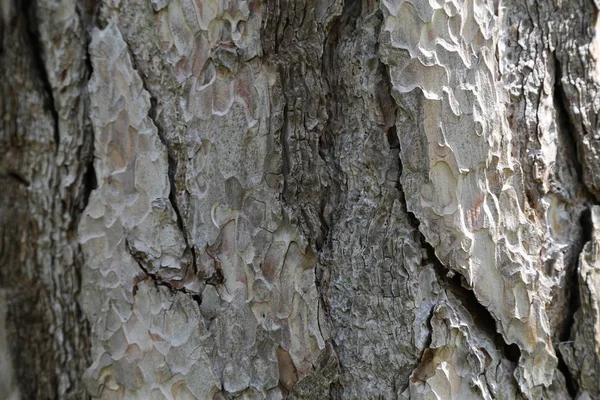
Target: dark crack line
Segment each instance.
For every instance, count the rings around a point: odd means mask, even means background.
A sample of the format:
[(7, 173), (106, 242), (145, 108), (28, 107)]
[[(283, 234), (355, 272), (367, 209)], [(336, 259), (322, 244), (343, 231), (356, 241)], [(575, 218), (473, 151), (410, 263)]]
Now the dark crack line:
[(170, 189), (168, 198), (175, 213), (177, 226), (182, 233), (187, 248), (191, 253), (194, 272), (198, 272), (196, 250), (194, 246), (190, 244), (191, 241), (185, 225), (184, 220), (177, 201), (177, 188), (175, 182), (178, 162), (173, 155), (170, 147), (162, 129), (158, 122), (157, 107), (157, 101), (150, 91), (147, 87), (141, 73), (140, 74), (140, 79), (142, 80), (144, 88), (150, 96), (150, 108), (148, 114), (149, 118), (151, 119), (157, 130), (158, 137), (165, 147), (167, 151), (167, 158), (168, 166), (167, 177), (168, 175)]
[[(569, 291), (568, 297), (567, 312), (563, 319), (562, 331), (557, 333), (560, 342), (568, 342), (571, 338), (571, 329), (573, 325), (575, 314), (580, 307), (579, 292), (579, 280), (578, 276), (580, 257), (586, 243), (592, 240), (593, 228), (590, 206), (595, 203), (595, 198), (585, 183), (581, 155), (582, 151), (580, 142), (576, 137), (575, 123), (568, 110), (568, 99), (564, 90), (562, 80), (563, 73), (561, 64), (555, 52), (553, 52), (555, 67), (555, 83), (553, 97), (556, 113), (558, 129), (566, 134), (569, 139), (575, 143), (568, 158), (573, 161), (575, 169), (575, 176), (584, 199), (583, 204), (587, 208), (580, 214), (581, 236), (574, 252), (576, 256), (574, 264), (567, 273), (565, 280), (565, 284)], [(578, 383), (566, 364), (559, 346), (555, 346), (555, 350), (558, 360), (557, 368), (564, 376), (568, 393), (572, 398), (576, 398), (578, 391)]]
[[(83, 127), (84, 135), (89, 133), (89, 137), (83, 137), (83, 143), (79, 150), (84, 169), (82, 181), (82, 189), (78, 196), (78, 204), (80, 211), (76, 218), (74, 219), (75, 227), (79, 224), (79, 220), (83, 211), (88, 205), (91, 192), (98, 187), (97, 177), (94, 165), (94, 130), (89, 116), (90, 106), (90, 99), (87, 89), (87, 85), (94, 71), (89, 48), (92, 38), (92, 32), (86, 29), (86, 22), (87, 16), (82, 4), (78, 3), (75, 8), (76, 13), (81, 25), (81, 30), (82, 38), (84, 42), (85, 58), (84, 62), (86, 75), (83, 79), (81, 98), (82, 98), (84, 111)], [(102, 2), (98, 0), (98, 7)]]
[[(81, 194), (81, 202), (80, 206), (82, 211), (88, 204), (91, 192), (98, 187), (98, 182), (94, 164), (94, 153), (95, 149), (94, 138), (94, 129), (88, 114), (90, 110), (90, 100), (87, 91), (87, 84), (82, 94), (84, 103), (85, 115), (84, 127), (85, 131), (90, 133), (90, 137), (84, 140), (82, 147), (83, 158), (85, 161), (85, 171), (83, 177), (83, 190)], [(88, 82), (93, 73), (93, 65), (91, 61), (91, 56), (89, 50), (89, 46), (91, 42), (91, 36), (84, 32), (85, 48), (85, 64), (88, 74), (85, 81)], [(81, 21), (84, 22), (81, 13), (77, 7), (77, 12)]]
[[(189, 295), (198, 305), (200, 308), (202, 301), (201, 294), (187, 290), (185, 287), (177, 288), (170, 282), (161, 278), (158, 274), (150, 272), (146, 266), (145, 268), (143, 261), (139, 259), (135, 252), (132, 248), (127, 238), (125, 241), (125, 245), (128, 252), (135, 261), (145, 277), (149, 278), (155, 285), (167, 287), (172, 294), (179, 292)], [(133, 288), (133, 294), (135, 295), (138, 289), (137, 286), (140, 281), (135, 281)]]
[[(576, 121), (570, 110), (569, 103), (569, 99), (565, 91), (562, 80), (563, 72), (562, 64), (555, 51), (552, 52), (555, 68), (553, 100), (555, 106), (557, 123), (559, 131), (566, 133), (566, 135), (575, 145), (570, 147), (571, 150), (569, 158), (573, 161), (576, 174), (576, 178), (582, 193), (584, 199), (584, 205), (588, 206), (592, 204), (597, 204), (596, 197), (585, 182), (585, 175), (583, 165), (584, 165), (582, 144), (577, 135), (578, 130), (576, 126)], [(585, 135), (585, 128), (582, 121), (580, 130)]]
[(565, 385), (568, 393), (572, 400), (577, 397), (578, 390), (578, 386), (575, 380), (572, 376), (570, 372), (568, 367), (565, 362), (561, 352), (558, 350), (556, 354), (558, 360), (557, 369), (561, 372), (565, 379)]
[(135, 69), (142, 83), (144, 90), (148, 93), (150, 100), (150, 107), (147, 114), (150, 119), (157, 130), (157, 135), (162, 144), (164, 145), (167, 153), (167, 160), (168, 168), (167, 175), (169, 182), (169, 194), (168, 199), (174, 211), (178, 228), (181, 232), (187, 248), (190, 252), (192, 260), (192, 265), (194, 269), (194, 273), (198, 272), (196, 250), (194, 245), (191, 245), (191, 240), (185, 225), (184, 220), (177, 201), (177, 188), (175, 182), (175, 177), (177, 170), (178, 163), (175, 157), (161, 126), (158, 122), (157, 100), (150, 90), (144, 78), (143, 72), (139, 69), (137, 60), (130, 46), (126, 41), (127, 48), (132, 64), (133, 69)]
[(17, 183), (26, 187), (30, 187), (31, 182), (27, 179), (21, 174), (15, 171), (6, 171), (8, 172), (0, 173), (0, 176), (3, 176), (11, 179), (17, 182)]
[(34, 64), (34, 68), (38, 71), (42, 87), (47, 97), (46, 109), (50, 112), (53, 120), (53, 126), (55, 145), (55, 156), (59, 155), (58, 154), (60, 143), (59, 116), (56, 108), (53, 90), (49, 77), (48, 71), (43, 56), (43, 48), (39, 31), (34, 30), (38, 25), (36, 15), (36, 10), (32, 0), (23, 0), (21, 4), (21, 10), (26, 22), (25, 24), (26, 28), (25, 30), (32, 50), (32, 57)]
[[(183, 237), (186, 246), (186, 250), (190, 252), (192, 260), (193, 272), (194, 274), (198, 273), (196, 252), (194, 246), (190, 245), (189, 235), (185, 226), (183, 218), (177, 203), (176, 192), (175, 178), (177, 167), (177, 161), (173, 156), (167, 140), (161, 127), (158, 123), (157, 105), (157, 101), (148, 87), (142, 72), (138, 67), (138, 63), (130, 46), (126, 41), (127, 48), (132, 64), (132, 68), (137, 72), (143, 87), (150, 99), (150, 106), (148, 112), (148, 117), (156, 128), (158, 137), (160, 141), (165, 147), (167, 154), (167, 160), (168, 168), (167, 175), (169, 182), (169, 194), (168, 199), (176, 216), (176, 223)], [(181, 292), (191, 295), (192, 299), (200, 306), (201, 302), (201, 294), (187, 290), (185, 287), (179, 288), (174, 287), (169, 281), (165, 281), (156, 274), (152, 274), (143, 265), (129, 246), (129, 242), (126, 242), (127, 246), (129, 252), (136, 261), (145, 275), (158, 285), (166, 286), (173, 292)], [(137, 282), (133, 289), (136, 290)]]
[(572, 148), (572, 157), (575, 167), (577, 180), (580, 186), (585, 192), (585, 197), (588, 199), (593, 198), (584, 181), (583, 165), (581, 161), (581, 155), (582, 151), (580, 143), (576, 136), (576, 128), (573, 120), (569, 112), (568, 101), (566, 94), (562, 85), (562, 66), (555, 51), (553, 54), (555, 68), (554, 72), (555, 74), (554, 81), (555, 79), (553, 98), (556, 111), (556, 118), (560, 128), (564, 127), (563, 131), (567, 132), (571, 132), (570, 138), (575, 144)]
[[(580, 307), (579, 274), (580, 257), (584, 250), (586, 243), (592, 241), (593, 227), (591, 211), (588, 207), (581, 214), (579, 223), (582, 229), (582, 234), (576, 250), (577, 258), (573, 267), (566, 277), (565, 284), (569, 289), (567, 312), (563, 319), (563, 328), (558, 334), (559, 343), (567, 343), (571, 341), (571, 332), (575, 319), (575, 315)], [(579, 391), (579, 386), (576, 377), (572, 374), (565, 361), (562, 353), (560, 347), (554, 343), (555, 351), (558, 361), (557, 369), (562, 373), (565, 379), (566, 388), (571, 398), (575, 399)]]

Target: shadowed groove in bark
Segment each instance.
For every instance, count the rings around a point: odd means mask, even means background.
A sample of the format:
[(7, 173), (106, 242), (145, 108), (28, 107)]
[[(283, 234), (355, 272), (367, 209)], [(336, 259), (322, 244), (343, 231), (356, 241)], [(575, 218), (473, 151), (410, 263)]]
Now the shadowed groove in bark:
[[(87, 139), (88, 147), (84, 146), (83, 157), (85, 164), (85, 170), (83, 178), (83, 188), (80, 205), (80, 212), (75, 222), (75, 230), (79, 222), (79, 217), (88, 204), (91, 192), (98, 187), (98, 183), (94, 166), (94, 132), (88, 115), (85, 119), (87, 131), (91, 136)], [(94, 73), (89, 50), (89, 45), (91, 41), (91, 32), (87, 30), (84, 32), (85, 44), (85, 65), (87, 74), (86, 79), (86, 83)], [(76, 11), (79, 18), (83, 25), (88, 17), (91, 22), (96, 20), (96, 14), (99, 9), (99, 7), (91, 11), (93, 16), (89, 16), (90, 10), (83, 10), (78, 3)], [(89, 110), (90, 106), (90, 100), (86, 93), (84, 97), (85, 109)], [(78, 270), (80, 271), (84, 266), (83, 262)], [(102, 2), (99, 0), (97, 4), (99, 5)], [(79, 245), (79, 253), (81, 249)], [(83, 29), (85, 30), (85, 25)]]
[[(438, 281), (443, 284), (444, 289), (450, 291), (460, 300), (462, 305), (469, 313), (475, 322), (474, 325), (483, 330), (494, 342), (498, 350), (503, 352), (506, 358), (514, 363), (518, 363), (521, 353), (517, 344), (511, 344), (507, 343), (502, 335), (498, 332), (496, 319), (491, 314), (486, 307), (482, 305), (476, 297), (473, 291), (469, 287), (464, 277), (459, 273), (450, 270), (441, 263), (435, 254), (435, 250), (420, 233), (422, 245), (426, 252), (426, 257), (423, 261), (423, 265), (429, 263), (433, 265), (438, 277)], [(419, 222), (413, 213), (409, 212), (410, 220), (418, 230)]]
[[(571, 332), (575, 319), (575, 314), (580, 307), (579, 293), (579, 255), (582, 254), (585, 244), (592, 240), (593, 228), (591, 211), (588, 207), (581, 214), (579, 222), (582, 228), (582, 233), (580, 243), (578, 243), (576, 253), (578, 256), (574, 266), (571, 269), (566, 280), (566, 284), (570, 291), (568, 301), (568, 312), (564, 317), (563, 329), (558, 334), (559, 343), (567, 343), (571, 341)], [(579, 390), (579, 386), (575, 378), (566, 364), (558, 343), (553, 343), (556, 350), (556, 354), (558, 359), (558, 370), (563, 374), (566, 383), (566, 387), (571, 398), (575, 399)]]
[(192, 257), (192, 264), (195, 272), (197, 272), (197, 259), (194, 245), (190, 245), (189, 234), (187, 230), (177, 201), (177, 197), (176, 193), (177, 189), (176, 180), (177, 165), (178, 161), (173, 155), (165, 136), (159, 123), (156, 114), (157, 110), (156, 106), (157, 102), (155, 97), (153, 97), (150, 91), (146, 88), (142, 73), (140, 74), (144, 87), (150, 95), (150, 104), (149, 117), (153, 122), (157, 129), (158, 136), (167, 149), (168, 165), (168, 171), (167, 175), (169, 180), (170, 187), (169, 194), (169, 200), (176, 215), (177, 225), (183, 235), (187, 248), (190, 252)]
[(576, 382), (573, 378), (570, 372), (568, 367), (565, 362), (560, 350), (557, 350), (556, 353), (558, 361), (557, 369), (561, 372), (565, 379), (566, 388), (571, 398), (574, 399), (577, 397), (578, 387)]
[(562, 83), (563, 73), (563, 69), (560, 61), (555, 52), (552, 53), (555, 68), (554, 85), (554, 100), (557, 116), (557, 123), (559, 126), (559, 131), (567, 136), (574, 145), (570, 147), (571, 151), (570, 157), (575, 167), (577, 179), (583, 193), (584, 198), (589, 202), (594, 203), (594, 196), (589, 190), (584, 181), (584, 176), (583, 172), (581, 143), (575, 136), (575, 128), (574, 121), (571, 117), (568, 110), (568, 100)]
[(36, 9), (35, 0), (23, 0), (20, 5), (22, 14), (26, 21), (25, 25), (28, 38), (28, 42), (31, 47), (31, 52), (34, 63), (34, 68), (38, 71), (40, 80), (44, 91), (47, 97), (47, 101), (46, 108), (50, 113), (53, 119), (53, 123), (55, 147), (55, 155), (58, 154), (60, 142), (59, 119), (58, 113), (56, 108), (53, 90), (48, 76), (48, 72), (43, 57), (43, 47), (40, 41), (40, 35), (36, 28), (38, 24), (36, 17)]
[(24, 177), (19, 173), (14, 171), (9, 171), (5, 173), (5, 177), (6, 176), (14, 180), (20, 184), (26, 187), (30, 186), (31, 183)]
[[(324, 83), (326, 107), (328, 116), (325, 127), (319, 136), (319, 156), (325, 164), (331, 183), (327, 189), (326, 197), (336, 196), (337, 199), (345, 191), (343, 182), (338, 182), (337, 176), (341, 174), (335, 155), (335, 121), (343, 116), (340, 100), (343, 96), (344, 86), (339, 83), (339, 78), (335, 71), (335, 60), (338, 55), (338, 47), (343, 36), (349, 34), (347, 27), (352, 25), (360, 15), (362, 6), (361, 0), (344, 0), (342, 13), (335, 17), (326, 32), (321, 63), (321, 78)], [(325, 206), (320, 209), (320, 217), (324, 230), (323, 240), (318, 245), (319, 256), (329, 249), (333, 248), (331, 233), (332, 228), (340, 217), (341, 201), (336, 201), (336, 207), (326, 215)], [(332, 321), (330, 299), (327, 292), (331, 277), (328, 266), (326, 271), (319, 271), (315, 274), (316, 284), (327, 320)], [(329, 390), (329, 400), (341, 400), (343, 396), (343, 387), (338, 378), (330, 383)], [(334, 351), (338, 352), (335, 340), (331, 340)], [(344, 367), (339, 361), (338, 368), (343, 371)]]
[[(182, 233), (186, 248), (186, 252), (190, 252), (194, 275), (198, 272), (196, 251), (194, 246), (190, 244), (189, 233), (187, 229), (177, 201), (177, 188), (176, 179), (178, 162), (173, 149), (170, 145), (161, 125), (158, 113), (157, 100), (148, 86), (143, 72), (138, 68), (135, 55), (126, 39), (128, 53), (132, 62), (133, 69), (137, 71), (141, 80), (143, 88), (149, 95), (150, 107), (148, 111), (148, 116), (157, 130), (157, 135), (160, 141), (165, 147), (167, 155), (167, 162), (168, 166), (167, 177), (169, 181), (169, 201), (175, 214), (177, 226)], [(150, 273), (144, 265), (143, 254), (137, 254), (128, 244), (127, 248), (144, 274), (157, 285), (165, 286), (169, 288), (171, 293), (180, 292), (189, 294), (196, 304), (200, 307), (202, 300), (202, 295), (188, 290), (184, 287), (180, 288), (175, 287), (171, 282), (164, 280), (156, 274)], [(217, 267), (215, 275), (204, 279), (204, 284), (216, 286), (223, 283), (224, 280), (221, 269)]]
[[(563, 319), (562, 328), (558, 333), (558, 341), (568, 343), (571, 339), (571, 331), (574, 321), (575, 314), (580, 307), (579, 294), (579, 257), (583, 250), (586, 243), (592, 239), (593, 228), (591, 216), (590, 206), (596, 203), (594, 195), (589, 190), (584, 180), (584, 176), (581, 155), (581, 142), (574, 136), (575, 129), (574, 122), (568, 111), (568, 102), (562, 80), (564, 71), (555, 51), (552, 54), (555, 67), (554, 103), (556, 110), (556, 116), (559, 133), (565, 136), (567, 141), (574, 144), (568, 147), (570, 151), (569, 158), (574, 164), (576, 177), (583, 197), (583, 205), (587, 207), (580, 215), (579, 223), (582, 229), (578, 243), (574, 243), (576, 259), (567, 274), (565, 282), (566, 286), (569, 291), (567, 308), (568, 312)], [(576, 398), (578, 391), (578, 384), (565, 362), (557, 343), (554, 343), (558, 360), (558, 368), (565, 378), (567, 389), (572, 398)]]

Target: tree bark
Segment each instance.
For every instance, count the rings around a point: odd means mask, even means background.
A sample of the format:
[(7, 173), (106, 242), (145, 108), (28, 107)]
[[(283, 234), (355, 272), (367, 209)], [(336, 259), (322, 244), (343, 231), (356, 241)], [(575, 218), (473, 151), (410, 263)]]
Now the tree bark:
[(0, 261), (0, 391), (9, 398), (196, 399), (397, 399), (483, 399), (600, 398), (600, 160), (600, 75), (596, 4), (590, 0), (255, 0), (34, 0), (22, 2), (1, 1), (0, 56), (2, 128), (0, 132)]

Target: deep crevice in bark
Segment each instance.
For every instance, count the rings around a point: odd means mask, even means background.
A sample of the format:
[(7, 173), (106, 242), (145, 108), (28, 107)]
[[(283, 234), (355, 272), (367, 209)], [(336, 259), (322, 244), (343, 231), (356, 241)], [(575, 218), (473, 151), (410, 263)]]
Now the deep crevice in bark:
[[(184, 255), (189, 251), (191, 258), (193, 273), (197, 275), (197, 258), (194, 246), (190, 244), (187, 231), (176, 197), (176, 190), (175, 177), (177, 169), (177, 161), (174, 157), (166, 137), (158, 120), (157, 100), (149, 89), (145, 80), (142, 72), (138, 67), (136, 58), (127, 41), (125, 41), (130, 59), (132, 63), (132, 68), (137, 72), (142, 83), (143, 89), (148, 93), (150, 105), (148, 112), (148, 118), (151, 120), (157, 131), (157, 135), (160, 141), (164, 145), (167, 155), (167, 167), (168, 165), (167, 177), (169, 181), (169, 194), (168, 199), (175, 214), (177, 226), (181, 233), (185, 242), (186, 248)], [(126, 242), (126, 247), (144, 274), (157, 285), (165, 286), (169, 288), (172, 293), (179, 291), (190, 295), (194, 302), (199, 306), (201, 305), (201, 294), (187, 290), (185, 287), (177, 288), (171, 282), (164, 280), (156, 274), (150, 273), (144, 265), (144, 255), (137, 252)], [(134, 295), (137, 290), (137, 281), (133, 288)], [(213, 284), (209, 279), (203, 280), (207, 284)], [(184, 271), (184, 277), (188, 272)]]
[(30, 182), (24, 177), (19, 173), (15, 171), (8, 171), (5, 173), (5, 177), (6, 176), (17, 182), (17, 183), (26, 187), (30, 187)]
[(571, 399), (576, 399), (578, 391), (578, 386), (576, 382), (572, 377), (568, 367), (565, 362), (563, 357), (560, 351), (556, 351), (556, 355), (558, 360), (557, 369), (563, 375), (565, 379), (565, 383), (568, 394), (570, 395)]
[[(571, 342), (571, 332), (575, 319), (575, 313), (580, 309), (579, 288), (579, 255), (582, 254), (585, 244), (592, 240), (593, 227), (591, 211), (588, 207), (581, 214), (579, 222), (582, 228), (582, 233), (580, 241), (577, 245), (576, 253), (578, 256), (574, 266), (568, 274), (566, 280), (566, 284), (569, 289), (568, 308), (568, 313), (564, 316), (564, 320), (562, 329), (558, 334), (559, 341), (566, 344)], [(576, 378), (572, 375), (571, 371), (566, 364), (562, 354), (560, 348), (554, 343), (558, 360), (557, 368), (565, 378), (566, 388), (571, 398), (575, 399), (579, 391), (579, 385)]]
[[(89, 202), (89, 198), (91, 194), (91, 192), (97, 188), (98, 184), (95, 169), (93, 163), (94, 160), (92, 155), (91, 159), (86, 164), (85, 171), (83, 177), (83, 186), (81, 206), (81, 210), (85, 209)], [(92, 150), (93, 153), (93, 147)]]
[[(95, 146), (94, 139), (94, 131), (89, 116), (86, 116), (87, 130), (90, 133), (91, 137), (87, 139), (88, 143), (87, 149), (84, 144), (83, 159), (85, 163), (85, 170), (82, 181), (83, 187), (81, 195), (81, 201), (80, 208), (82, 212), (87, 206), (89, 202), (89, 198), (93, 190), (97, 189), (98, 185), (97, 177), (94, 165), (94, 150)], [(89, 45), (91, 41), (91, 36), (85, 35), (86, 44), (85, 47), (86, 56), (85, 63), (88, 74), (86, 78), (86, 82), (88, 81), (93, 73), (93, 69), (89, 49)], [(89, 111), (89, 97), (86, 89), (85, 94), (85, 109)], [(76, 220), (78, 225), (81, 212)], [(83, 20), (80, 13), (80, 20)]]
[[(494, 339), (494, 342), (498, 350), (502, 351), (506, 358), (513, 362), (518, 363), (521, 353), (519, 347), (515, 343), (510, 344), (506, 342), (502, 334), (498, 332), (496, 319), (492, 315), (487, 308), (480, 303), (472, 289), (468, 285), (465, 279), (461, 274), (451, 270), (444, 266), (438, 259), (432, 246), (426, 241), (425, 237), (421, 233), (421, 242), (427, 256), (422, 262), (432, 264), (438, 277), (438, 282), (442, 283), (444, 288), (449, 291), (458, 299), (474, 320), (474, 325), (481, 329), (490, 337)], [(413, 214), (409, 213), (416, 224), (417, 230), (419, 223)]]
[[(579, 266), (579, 257), (586, 243), (592, 239), (593, 227), (589, 206), (595, 203), (595, 198), (585, 183), (582, 162), (580, 157), (581, 151), (580, 144), (575, 135), (575, 126), (568, 110), (568, 100), (562, 84), (563, 69), (555, 51), (553, 53), (555, 69), (554, 101), (556, 112), (557, 125), (561, 133), (567, 136), (574, 145), (569, 149), (571, 150), (569, 159), (573, 162), (576, 177), (583, 199), (583, 205), (587, 207), (580, 215), (579, 222), (582, 228), (581, 235), (574, 251), (575, 259), (565, 278), (565, 283), (568, 294), (567, 314), (564, 316), (561, 329), (558, 333), (558, 339), (562, 344), (571, 341), (571, 331), (574, 321), (575, 314), (580, 307), (579, 294), (579, 280), (578, 276)], [(576, 398), (578, 391), (578, 384), (564, 360), (560, 348), (554, 344), (555, 352), (558, 359), (558, 364), (557, 368), (564, 376), (568, 393), (572, 398)]]
[(46, 95), (47, 101), (46, 107), (53, 119), (53, 125), (55, 145), (55, 154), (58, 154), (60, 142), (59, 119), (58, 113), (56, 108), (53, 90), (50, 82), (48, 72), (43, 57), (43, 47), (41, 41), (40, 35), (36, 28), (38, 24), (36, 20), (36, 7), (33, 0), (23, 0), (21, 4), (21, 12), (25, 19), (26, 33), (29, 44), (31, 48), (32, 59), (34, 63), (34, 69), (38, 71), (41, 84)]
[[(82, 181), (83, 188), (80, 195), (80, 199), (79, 203), (80, 211), (75, 220), (75, 227), (79, 224), (79, 220), (83, 211), (88, 205), (91, 192), (98, 188), (98, 183), (94, 165), (94, 150), (95, 146), (94, 139), (94, 132), (89, 115), (90, 107), (90, 101), (87, 89), (87, 85), (94, 71), (89, 48), (92, 38), (92, 33), (91, 28), (95, 26), (97, 14), (102, 1), (94, 2), (94, 0), (87, 0), (93, 5), (87, 9), (83, 8), (83, 3), (77, 3), (75, 10), (78, 17), (82, 25), (83, 35), (85, 42), (85, 69), (87, 73), (85, 80), (85, 89), (82, 95), (86, 112), (84, 119), (84, 129), (90, 134), (90, 138), (84, 138), (84, 143), (82, 146), (82, 158), (84, 165), (84, 171)], [(83, 262), (79, 270), (84, 267)], [(80, 245), (78, 251), (81, 252)]]
[(557, 124), (564, 126), (563, 132), (570, 132), (569, 136), (574, 146), (571, 147), (572, 151), (572, 157), (570, 157), (574, 164), (576, 172), (576, 177), (580, 187), (583, 192), (583, 197), (592, 204), (595, 203), (595, 197), (587, 186), (584, 180), (584, 174), (581, 156), (582, 152), (580, 141), (576, 137), (576, 131), (575, 122), (572, 118), (568, 108), (569, 101), (563, 87), (562, 78), (564, 72), (560, 60), (554, 51), (552, 55), (554, 59), (555, 72), (554, 81), (554, 93), (553, 100), (557, 115)]
[[(136, 57), (126, 41), (129, 55), (132, 62), (132, 67), (137, 71), (144, 89), (149, 94), (150, 106), (148, 112), (148, 116), (156, 128), (158, 138), (165, 147), (167, 154), (167, 162), (168, 168), (167, 175), (169, 182), (169, 195), (168, 199), (174, 211), (178, 228), (181, 232), (186, 246), (186, 253), (188, 250), (191, 257), (192, 265), (194, 274), (198, 273), (197, 260), (197, 256), (195, 246), (190, 243), (188, 232), (181, 212), (177, 200), (177, 194), (176, 177), (178, 162), (174, 156), (172, 148), (169, 145), (159, 120), (157, 105), (157, 100), (147, 85), (142, 72), (138, 67)], [(158, 285), (168, 286), (173, 293), (177, 291), (192, 295), (192, 299), (200, 306), (201, 302), (201, 294), (190, 291), (184, 287), (178, 288), (168, 281), (162, 280), (158, 275), (150, 273), (142, 264), (135, 252), (130, 250), (130, 252), (144, 273)], [(218, 267), (215, 275), (203, 280), (205, 284), (214, 286), (223, 283), (222, 273)]]

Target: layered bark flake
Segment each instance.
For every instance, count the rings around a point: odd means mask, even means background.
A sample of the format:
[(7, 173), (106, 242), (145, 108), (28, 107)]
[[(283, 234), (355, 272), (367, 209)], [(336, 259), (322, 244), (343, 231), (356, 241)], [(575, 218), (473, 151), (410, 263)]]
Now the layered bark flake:
[[(83, 275), (88, 295), (83, 307), (92, 322), (94, 363), (85, 375), (92, 395), (104, 398), (217, 398), (221, 397), (284, 398), (320, 364), (328, 366), (327, 330), (319, 325), (320, 304), (315, 282), (316, 255), (301, 231), (290, 222), (279, 200), (282, 170), (277, 141), (268, 122), (269, 94), (277, 77), (255, 58), (259, 49), (260, 10), (243, 3), (187, 10), (183, 19), (182, 8), (192, 4), (172, 1), (154, 17), (158, 28), (152, 26), (156, 40), (143, 40), (135, 32), (149, 30), (148, 21), (138, 24), (132, 19), (120, 26), (118, 15), (111, 15), (105, 28), (94, 32), (90, 50), (94, 74), (89, 86), (96, 143), (95, 149), (98, 189), (93, 192), (80, 227), (80, 237), (89, 267)], [(153, 10), (132, 9), (136, 19), (150, 16)], [(150, 74), (152, 67), (162, 70), (162, 76)], [(173, 85), (172, 93), (157, 85)]]
[[(553, 27), (586, 24), (582, 12), (567, 4), (535, 4), (515, 2), (495, 6), (492, 2), (479, 1), (436, 3), (383, 1), (382, 8), (386, 22), (381, 35), (381, 57), (388, 66), (394, 96), (400, 108), (397, 121), (403, 167), (401, 182), (407, 197), (407, 207), (420, 221), (420, 229), (442, 263), (463, 276), (481, 304), (485, 306), (497, 322), (497, 328), (507, 342), (517, 344), (521, 354), (515, 375), (521, 394), (534, 399), (561, 385), (565, 378), (556, 368), (558, 362), (552, 340), (557, 334), (568, 297), (559, 285), (565, 283), (574, 266), (573, 250), (578, 248), (583, 231), (575, 222), (590, 199), (577, 180), (576, 160), (564, 158), (573, 156), (571, 142), (565, 140), (561, 91), (565, 87), (554, 87), (556, 63), (542, 45)], [(532, 21), (525, 16), (525, 11), (549, 18)], [(535, 164), (524, 173), (521, 164), (528, 165), (535, 154)], [(567, 16), (567, 21), (558, 22), (556, 15)], [(511, 42), (516, 29), (522, 36)], [(563, 37), (563, 44), (579, 41)], [(532, 32), (531, 36), (522, 35), (526, 28)], [(551, 40), (545, 45), (553, 50)], [(591, 40), (588, 35), (578, 40)]]
[(0, 269), (0, 391), (11, 398), (192, 399), (482, 399), (600, 398), (598, 234), (600, 215), (598, 112), (597, 9), (592, 0), (239, 0), (106, 0), (102, 1), (36, 0), (22, 3), (1, 1), (1, 81), (0, 182), (15, 198), (0, 194), (0, 261), (11, 268)]

